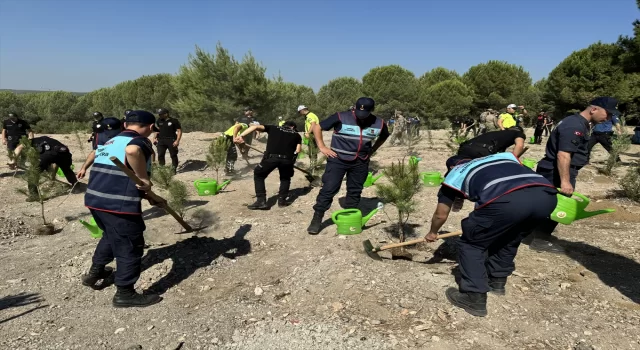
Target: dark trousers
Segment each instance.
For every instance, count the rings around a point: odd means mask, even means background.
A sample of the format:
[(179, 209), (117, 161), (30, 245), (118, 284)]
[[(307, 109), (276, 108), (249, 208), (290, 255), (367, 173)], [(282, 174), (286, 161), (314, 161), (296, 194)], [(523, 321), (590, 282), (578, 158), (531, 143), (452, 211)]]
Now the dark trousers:
[(103, 231), (103, 235), (96, 248), (92, 260), (93, 264), (103, 266), (108, 264), (116, 259), (115, 285), (121, 287), (133, 286), (137, 281), (141, 272), (141, 261), (145, 243), (143, 233), (146, 227), (141, 215), (115, 214), (91, 209), (91, 212), (99, 228)]
[(294, 174), (293, 161), (288, 159), (270, 158), (265, 157), (256, 167), (254, 170), (254, 179), (255, 191), (257, 199), (266, 199), (267, 192), (266, 191), (265, 180), (273, 170), (278, 169), (280, 177), (279, 199), (285, 199), (288, 197), (291, 181)]
[(457, 155), (470, 158), (472, 159), (484, 157), (492, 154), (496, 153), (496, 150), (491, 150), (488, 148), (480, 145), (468, 144), (462, 144), (458, 150)]
[[(557, 227), (558, 223), (548, 218), (545, 218), (539, 222), (534, 231), (534, 237), (549, 241), (551, 238), (551, 236), (556, 227)], [(558, 172), (557, 168), (551, 169), (541, 167), (539, 163), (535, 171), (544, 177), (549, 181), (552, 182), (555, 187), (560, 188), (561, 184), (559, 172)], [(576, 180), (578, 174), (578, 170), (574, 168), (570, 168), (570, 181), (571, 185), (575, 188)]]
[(611, 153), (612, 145), (612, 138), (613, 132), (593, 132), (589, 140), (588, 146), (588, 150), (589, 154), (590, 154), (593, 147), (599, 142), (607, 151), (607, 152)]
[(345, 208), (357, 208), (360, 201), (362, 189), (368, 175), (369, 165), (369, 159), (363, 160), (359, 158), (352, 161), (345, 161), (338, 158), (328, 158), (322, 180), (323, 184), (316, 199), (316, 203), (313, 208), (317, 212), (326, 212), (331, 206), (334, 196), (339, 192), (343, 179), (346, 174), (347, 190)]
[(535, 143), (537, 144), (541, 144), (542, 142), (543, 127), (541, 126), (537, 126), (534, 132)]
[(171, 138), (159, 138), (156, 146), (158, 154), (158, 161), (159, 165), (164, 166), (165, 164), (165, 154), (168, 149), (172, 162), (172, 166), (174, 170), (178, 167), (179, 162), (178, 157), (178, 148), (173, 146), (175, 139)]
[(538, 187), (527, 187), (507, 194), (481, 208), (472, 211), (468, 218), (463, 219), (461, 223), (463, 234), (457, 242), (458, 259), (461, 276), (459, 287), (460, 292), (488, 293), (489, 289), (488, 277), (509, 277), (515, 269), (514, 259), (522, 239), (530, 233), (536, 222), (549, 216), (555, 208), (557, 201), (555, 192), (552, 188)]
[[(73, 185), (77, 182), (77, 178), (74, 172), (71, 168), (72, 162), (72, 154), (68, 152), (46, 152), (42, 154), (41, 153), (39, 167), (42, 172), (46, 171), (50, 168), (52, 164), (56, 164), (60, 168), (69, 184)], [(28, 187), (31, 194), (33, 195), (37, 195), (37, 188), (33, 186), (29, 185)]]
[(234, 169), (235, 162), (237, 161), (238, 155), (237, 151), (236, 146), (233, 141), (233, 137), (231, 136), (225, 135), (224, 137), (226, 138), (229, 143), (229, 148), (227, 149), (226, 166), (225, 170), (228, 171), (233, 171)]
[(8, 151), (13, 152), (18, 147), (20, 143), (19, 140), (15, 141), (11, 140), (7, 142), (7, 147)]

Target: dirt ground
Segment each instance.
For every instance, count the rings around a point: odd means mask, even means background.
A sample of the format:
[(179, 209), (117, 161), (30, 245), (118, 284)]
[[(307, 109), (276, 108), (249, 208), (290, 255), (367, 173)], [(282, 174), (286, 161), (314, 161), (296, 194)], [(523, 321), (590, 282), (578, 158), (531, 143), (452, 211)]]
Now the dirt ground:
[[(478, 319), (448, 304), (443, 292), (455, 284), (456, 263), (449, 242), (435, 242), (410, 250), (411, 258), (376, 261), (364, 254), (361, 241), (368, 238), (375, 244), (390, 241), (389, 232), (396, 211), (389, 205), (373, 217), (361, 235), (338, 236), (327, 212), (324, 229), (318, 237), (306, 234), (318, 188), (308, 189), (304, 176), (297, 172), (291, 184), (295, 202), (288, 208), (254, 212), (245, 207), (255, 200), (251, 170), (261, 156), (252, 151), (249, 166), (242, 160), (235, 164), (240, 173), (223, 192), (215, 196), (198, 196), (192, 184), (196, 179), (216, 177), (211, 168), (203, 171), (206, 149), (215, 134), (185, 133), (179, 155), (182, 163), (187, 163), (176, 178), (189, 184), (191, 208), (186, 218), (197, 224), (190, 214), (201, 208), (210, 213), (203, 222), (212, 226), (196, 234), (176, 234), (181, 228), (171, 217), (145, 203), (147, 245), (142, 276), (136, 287), (141, 290), (149, 288), (163, 292), (163, 302), (145, 309), (114, 309), (111, 305), (114, 286), (97, 291), (81, 286), (79, 278), (88, 269), (96, 242), (77, 220), (90, 218), (81, 193), (55, 198), (46, 203), (46, 217), (56, 225), (56, 235), (36, 236), (31, 233), (38, 224), (39, 205), (27, 202), (15, 189), (26, 185), (5, 166), (6, 155), (0, 156), (0, 185), (3, 193), (0, 216), (0, 349), (11, 349), (479, 349), (640, 349), (640, 249), (639, 236), (640, 206), (614, 195), (618, 186), (613, 179), (599, 175), (596, 169), (606, 158), (606, 151), (596, 145), (594, 163), (581, 171), (576, 191), (594, 198), (590, 208), (615, 208), (617, 212), (559, 226), (556, 234), (568, 251), (567, 257), (534, 252), (524, 245), (519, 250), (516, 273), (508, 281), (506, 297), (488, 296), (489, 316)], [(450, 152), (444, 144), (445, 132), (437, 131), (430, 142), (425, 137), (416, 147), (421, 171), (444, 171), (444, 162)], [(426, 234), (435, 205), (437, 188), (424, 187), (418, 196), (420, 210), (409, 219), (419, 237)], [(407, 155), (406, 147), (384, 145), (377, 154), (373, 167), (385, 167)], [(79, 168), (89, 150), (86, 143), (82, 152), (74, 135), (54, 135), (72, 149), (75, 166)], [(453, 213), (443, 229), (454, 232), (473, 206), (467, 202), (461, 212)], [(375, 186), (364, 189), (361, 207), (367, 212), (377, 204)], [(640, 158), (639, 145), (621, 157), (627, 164)], [(527, 158), (541, 159), (545, 146), (531, 145)], [(276, 194), (279, 179), (275, 173), (266, 181), (270, 195)], [(339, 198), (345, 196), (344, 186), (334, 201), (332, 211), (340, 209)], [(615, 174), (621, 177), (626, 167), (621, 167)]]

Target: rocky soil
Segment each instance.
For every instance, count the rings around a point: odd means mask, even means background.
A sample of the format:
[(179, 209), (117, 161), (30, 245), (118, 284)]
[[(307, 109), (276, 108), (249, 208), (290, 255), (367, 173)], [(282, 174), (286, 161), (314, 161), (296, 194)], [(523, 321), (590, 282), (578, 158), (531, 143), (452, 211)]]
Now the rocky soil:
[[(488, 296), (489, 316), (477, 319), (450, 305), (444, 296), (445, 289), (455, 285), (456, 264), (451, 241), (431, 243), (376, 261), (364, 254), (361, 241), (368, 238), (375, 244), (389, 242), (394, 208), (389, 206), (373, 217), (361, 235), (338, 236), (327, 214), (323, 232), (315, 237), (306, 233), (317, 191), (298, 172), (291, 183), (296, 202), (287, 208), (254, 213), (245, 207), (254, 201), (252, 169), (261, 156), (252, 151), (249, 166), (241, 160), (235, 165), (240, 173), (225, 191), (215, 196), (198, 197), (192, 181), (216, 175), (211, 169), (203, 170), (206, 149), (215, 134), (186, 133), (178, 156), (185, 165), (176, 178), (188, 184), (191, 191), (189, 221), (210, 226), (195, 234), (178, 234), (182, 229), (170, 216), (145, 204), (147, 249), (138, 288), (162, 292), (164, 301), (146, 309), (115, 309), (111, 307), (114, 286), (97, 291), (81, 286), (79, 278), (88, 269), (96, 242), (77, 220), (90, 218), (80, 193), (54, 198), (46, 203), (46, 217), (57, 227), (55, 236), (35, 236), (34, 229), (40, 224), (38, 203), (27, 203), (15, 189), (26, 185), (5, 166), (0, 169), (0, 185), (3, 197), (0, 214), (0, 349), (484, 349), (640, 349), (640, 205), (616, 196), (616, 178), (624, 174), (626, 167), (618, 169), (613, 179), (598, 174), (597, 168), (606, 158), (606, 152), (597, 145), (593, 164), (582, 169), (576, 190), (592, 198), (591, 208), (615, 208), (617, 212), (558, 227), (557, 236), (568, 250), (567, 257), (534, 252), (521, 246), (515, 275), (509, 279), (506, 297)], [(431, 142), (425, 138), (416, 147), (422, 171), (444, 171), (444, 162), (450, 152), (444, 144), (444, 132), (434, 132)], [(436, 201), (437, 188), (423, 187), (418, 197), (420, 211), (410, 218), (416, 237), (426, 234)], [(406, 146), (382, 147), (372, 167), (385, 167), (407, 155)], [(81, 150), (73, 135), (54, 135), (73, 150), (76, 169), (83, 163), (88, 149)], [(455, 232), (472, 207), (468, 202), (460, 213), (453, 213), (444, 229)], [(374, 186), (364, 190), (361, 208), (368, 212), (378, 203)], [(621, 158), (627, 165), (639, 159), (640, 147), (635, 146)], [(532, 145), (526, 156), (538, 160), (544, 152), (543, 146)], [(271, 195), (277, 191), (278, 175), (274, 173), (266, 182)], [(340, 210), (339, 199), (346, 193), (343, 186), (331, 209)], [(196, 209), (204, 209), (208, 215), (191, 218)], [(7, 163), (3, 152), (0, 164)]]

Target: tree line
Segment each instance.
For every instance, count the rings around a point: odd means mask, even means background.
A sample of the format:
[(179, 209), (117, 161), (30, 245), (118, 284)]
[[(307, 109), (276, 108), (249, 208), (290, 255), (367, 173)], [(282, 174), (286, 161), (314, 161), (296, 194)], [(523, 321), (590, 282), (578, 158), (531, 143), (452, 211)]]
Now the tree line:
[(92, 111), (101, 111), (104, 115), (122, 117), (126, 109), (144, 109), (152, 111), (160, 107), (169, 108), (174, 116), (179, 117), (185, 131), (221, 131), (229, 127), (240, 114), (243, 106), (253, 106), (259, 121), (273, 124), (281, 115), (284, 119), (302, 121), (296, 110), (297, 105), (303, 104), (322, 117), (347, 109), (359, 96), (369, 96), (377, 100), (376, 114), (386, 118), (392, 116), (395, 110), (401, 110), (407, 115), (416, 115), (432, 128), (446, 127), (452, 118), (470, 116), (476, 117), (487, 108), (502, 110), (510, 103), (525, 105), (530, 112), (530, 119), (540, 110), (552, 113), (556, 119), (583, 108), (593, 97), (606, 95), (618, 98), (621, 112), (630, 116), (640, 116), (640, 21), (633, 22), (634, 36), (621, 36), (616, 43), (597, 43), (569, 55), (545, 78), (534, 83), (529, 73), (522, 67), (502, 61), (490, 61), (473, 66), (462, 75), (441, 66), (418, 76), (397, 64), (373, 68), (361, 78), (341, 77), (331, 80), (316, 92), (310, 87), (283, 81), (281, 76), (267, 77), (265, 67), (248, 52), (240, 61), (230, 54), (220, 43), (212, 54), (197, 47), (177, 74), (156, 74), (120, 83), (112, 87), (102, 88), (83, 95), (62, 91), (18, 94), (8, 91), (0, 91), (0, 114), (4, 117), (10, 112), (16, 112), (33, 124), (36, 131), (43, 133), (66, 133), (87, 128)]

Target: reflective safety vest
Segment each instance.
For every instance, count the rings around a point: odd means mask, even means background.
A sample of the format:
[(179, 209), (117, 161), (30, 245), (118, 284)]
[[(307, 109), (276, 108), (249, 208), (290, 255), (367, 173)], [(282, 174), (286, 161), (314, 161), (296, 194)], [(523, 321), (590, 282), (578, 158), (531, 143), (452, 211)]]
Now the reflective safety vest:
[[(233, 137), (233, 132), (237, 124), (235, 124), (224, 132), (224, 135)], [(242, 126), (238, 132), (238, 135), (244, 131), (249, 127), (246, 123), (240, 123), (241, 127)]]
[(363, 129), (358, 125), (354, 111), (338, 112), (338, 117), (342, 124), (339, 130), (335, 130), (331, 142), (331, 149), (337, 153), (339, 159), (344, 160), (351, 161), (358, 158), (367, 159), (372, 147), (372, 141), (380, 135), (383, 125), (383, 120), (377, 117), (374, 123), (370, 126)]
[(515, 117), (509, 113), (504, 113), (499, 116), (499, 119), (503, 120), (502, 126), (506, 129), (510, 128), (517, 125), (517, 123)]
[[(131, 214), (140, 215), (142, 212), (141, 207), (141, 203), (143, 192), (138, 190), (132, 180), (109, 159), (111, 156), (115, 156), (124, 164), (128, 166), (126, 159), (126, 148), (133, 138), (143, 137), (134, 132), (126, 131), (108, 141), (104, 146), (99, 146), (96, 150), (94, 163), (91, 170), (91, 174), (85, 196), (85, 206), (91, 209), (121, 214)], [(147, 171), (150, 172), (151, 168), (151, 159), (147, 159)]]
[(476, 203), (476, 209), (486, 205), (506, 194), (525, 187), (540, 186), (555, 188), (547, 179), (521, 164), (519, 160), (510, 152), (506, 152), (475, 159), (468, 162), (454, 167), (446, 176), (443, 184), (463, 194), (466, 199)]

